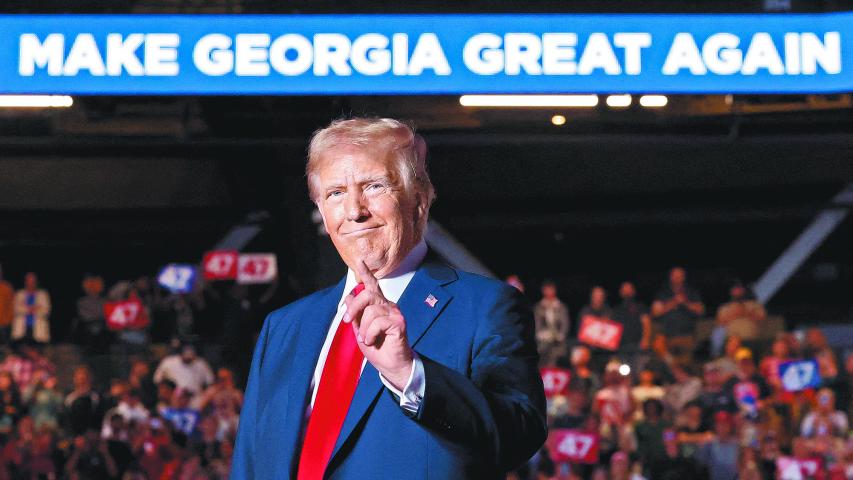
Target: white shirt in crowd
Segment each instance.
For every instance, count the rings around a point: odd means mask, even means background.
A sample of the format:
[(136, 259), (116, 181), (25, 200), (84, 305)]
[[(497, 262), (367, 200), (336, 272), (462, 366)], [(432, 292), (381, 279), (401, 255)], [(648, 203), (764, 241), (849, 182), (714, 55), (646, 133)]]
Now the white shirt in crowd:
[(153, 379), (155, 383), (160, 383), (163, 379), (168, 379), (174, 382), (179, 389), (186, 390), (190, 390), (197, 396), (203, 392), (204, 388), (214, 382), (214, 375), (210, 367), (204, 359), (196, 357), (191, 363), (186, 363), (182, 360), (181, 355), (176, 354), (165, 357), (161, 362), (155, 371)]

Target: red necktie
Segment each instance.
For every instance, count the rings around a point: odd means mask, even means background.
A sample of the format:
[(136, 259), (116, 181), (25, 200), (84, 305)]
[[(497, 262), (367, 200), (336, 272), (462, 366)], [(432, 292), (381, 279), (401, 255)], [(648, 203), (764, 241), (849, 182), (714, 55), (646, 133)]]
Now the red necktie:
[[(302, 447), (297, 474), (297, 480), (318, 480), (322, 478), (338, 437), (359, 380), (363, 359), (350, 323), (341, 321), (337, 328), (323, 368), (312, 411), (310, 415)], [(359, 283), (351, 292), (356, 297), (364, 288), (364, 283)]]

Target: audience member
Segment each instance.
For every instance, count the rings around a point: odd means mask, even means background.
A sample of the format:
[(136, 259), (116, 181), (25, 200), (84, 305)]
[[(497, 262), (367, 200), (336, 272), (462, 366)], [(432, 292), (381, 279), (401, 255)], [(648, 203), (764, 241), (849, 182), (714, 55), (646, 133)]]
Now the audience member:
[(723, 339), (729, 335), (736, 335), (745, 340), (755, 340), (759, 335), (762, 323), (767, 315), (763, 305), (758, 301), (749, 289), (737, 279), (729, 289), (730, 299), (718, 308), (716, 316), (716, 324), (712, 339), (711, 351), (713, 356), (719, 355)]
[(76, 367), (73, 376), (74, 390), (64, 399), (64, 405), (68, 427), (71, 433), (75, 436), (83, 435), (89, 430), (99, 431), (101, 420), (101, 397), (93, 387), (91, 373), (87, 366)]
[(102, 351), (104, 346), (106, 329), (106, 324), (104, 316), (104, 305), (106, 300), (103, 296), (104, 282), (100, 276), (87, 274), (83, 279), (82, 286), (85, 295), (77, 300), (77, 311), (75, 320), (76, 324), (72, 333), (78, 343), (92, 347), (97, 351)]
[(192, 391), (196, 394), (202, 391), (214, 381), (214, 375), (206, 360), (198, 356), (195, 347), (190, 344), (186, 344), (181, 347), (180, 352), (166, 357), (161, 361), (154, 373), (154, 382), (158, 383), (165, 379), (172, 380), (179, 389)]
[(49, 316), (51, 312), (51, 304), (50, 297), (47, 291), (39, 288), (36, 273), (28, 272), (25, 276), (24, 283), (25, 287), (17, 292), (15, 296), (15, 315), (12, 326), (12, 338), (16, 340), (22, 339), (35, 341), (39, 343), (46, 343), (50, 341), (50, 331)]
[(725, 411), (719, 411), (714, 414), (714, 435), (711, 440), (699, 447), (695, 455), (698, 461), (708, 468), (710, 480), (738, 480), (738, 472), (739, 446), (736, 435), (734, 419), (730, 413)]
[(648, 350), (650, 346), (652, 329), (651, 317), (647, 306), (636, 299), (636, 289), (633, 283), (627, 281), (622, 283), (619, 292), (621, 303), (613, 309), (613, 320), (623, 325), (623, 331), (620, 349), (620, 353), (632, 354), (642, 350)]
[(686, 283), (687, 276), (684, 268), (676, 267), (670, 271), (669, 282), (659, 290), (652, 305), (652, 315), (659, 323), (661, 329), (669, 336), (669, 344), (675, 356), (684, 361), (692, 361), (692, 353), (696, 345), (694, 333), (696, 322), (705, 312), (705, 307), (698, 292)]
[(805, 416), (802, 422), (800, 430), (802, 436), (807, 438), (818, 437), (845, 437), (848, 433), (848, 421), (847, 414), (840, 410), (836, 410), (835, 401), (835, 395), (833, 391), (827, 388), (823, 388), (817, 393), (815, 409)]
[(566, 354), (566, 343), (570, 325), (569, 311), (565, 304), (558, 298), (556, 285), (550, 281), (544, 281), (541, 288), (542, 298), (535, 306), (534, 313), (537, 343), (540, 356), (540, 362), (544, 365), (554, 365), (559, 357)]

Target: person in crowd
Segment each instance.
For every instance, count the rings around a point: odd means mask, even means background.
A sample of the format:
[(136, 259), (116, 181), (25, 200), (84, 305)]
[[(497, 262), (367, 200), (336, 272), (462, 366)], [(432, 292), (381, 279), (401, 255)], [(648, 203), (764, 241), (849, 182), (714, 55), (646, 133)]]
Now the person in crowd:
[[(662, 333), (658, 333), (653, 336), (650, 355), (644, 362), (641, 362), (640, 368), (654, 372), (655, 376), (664, 384), (668, 384), (673, 382), (672, 366), (675, 364), (676, 360), (670, 352), (669, 348), (668, 337)], [(686, 364), (691, 362), (682, 362)]]
[(49, 318), (51, 311), (51, 303), (50, 296), (46, 290), (39, 288), (37, 275), (33, 272), (28, 272), (24, 279), (24, 288), (16, 292), (14, 303), (15, 316), (13, 322), (11, 336), (13, 340), (30, 340), (40, 343), (48, 343), (50, 339), (50, 327)]
[[(36, 372), (42, 372), (42, 374), (49, 374), (55, 372), (55, 367), (47, 358), (43, 356), (37, 348), (25, 342), (17, 342), (12, 345), (12, 349), (0, 366), (0, 370), (8, 372), (11, 374), (21, 392), (31, 383)], [(44, 378), (38, 378), (35, 380), (41, 380)]]
[(790, 355), (789, 344), (785, 339), (777, 338), (772, 344), (771, 349), (771, 353), (763, 358), (759, 365), (759, 372), (762, 377), (765, 378), (768, 384), (777, 396), (783, 391), (782, 381), (780, 375), (779, 366), (783, 363), (793, 360), (792, 356)]
[(23, 393), (23, 402), (29, 406), (29, 414), (33, 419), (36, 430), (40, 430), (45, 426), (57, 430), (60, 426), (61, 415), (63, 406), (63, 396), (58, 387), (57, 376), (46, 372), (44, 376), (40, 375), (34, 376), (39, 380), (34, 380)]
[(638, 376), (638, 384), (631, 389), (631, 393), (633, 400), (636, 405), (644, 405), (646, 401), (652, 399), (660, 401), (665, 396), (665, 389), (656, 383), (655, 373), (650, 370), (642, 370)]
[(714, 435), (712, 439), (698, 448), (695, 454), (695, 458), (708, 469), (710, 480), (738, 480), (738, 463), (740, 448), (737, 440), (735, 420), (731, 413), (724, 411), (718, 411), (713, 415)]
[(746, 340), (755, 340), (758, 336), (763, 322), (767, 316), (764, 306), (757, 301), (753, 293), (740, 280), (736, 280), (729, 289), (730, 299), (719, 307), (717, 311), (715, 328), (712, 334), (712, 343), (711, 347), (712, 357), (720, 355), (723, 339), (730, 335), (735, 335)]
[(825, 386), (833, 386), (838, 378), (839, 370), (837, 357), (834, 351), (829, 345), (825, 335), (819, 328), (811, 328), (806, 331), (805, 340), (805, 358), (813, 358), (817, 361), (822, 385)]
[(179, 389), (191, 391), (197, 393), (201, 392), (214, 381), (214, 375), (206, 360), (198, 355), (195, 347), (190, 344), (185, 344), (180, 347), (179, 352), (164, 358), (156, 368), (153, 379), (156, 384), (165, 379), (172, 380)]
[(103, 351), (106, 338), (106, 323), (104, 315), (104, 305), (106, 301), (103, 295), (104, 289), (104, 279), (98, 275), (86, 274), (81, 284), (85, 295), (77, 300), (75, 323), (73, 335), (79, 344), (92, 348), (94, 353)]
[(647, 478), (654, 479), (659, 478), (663, 472), (661, 468), (665, 462), (667, 456), (664, 441), (664, 433), (671, 430), (671, 424), (664, 417), (664, 406), (660, 400), (652, 398), (642, 401), (642, 420), (635, 423), (634, 428), (637, 448), (636, 453), (644, 467), (643, 473)]
[(9, 372), (0, 371), (0, 434), (13, 432), (17, 421), (24, 414), (24, 405), (18, 388)]
[(669, 339), (669, 345), (674, 355), (683, 361), (691, 361), (693, 351), (696, 346), (694, 333), (697, 320), (705, 313), (705, 307), (699, 292), (687, 284), (687, 273), (682, 267), (673, 267), (669, 274), (669, 282), (659, 290), (652, 305), (652, 316), (660, 325), (661, 330), (666, 333)]
[(161, 413), (166, 408), (170, 407), (172, 403), (174, 395), (177, 390), (177, 385), (171, 380), (167, 378), (157, 383), (158, 392), (157, 397), (156, 412)]
[(674, 382), (664, 386), (665, 392), (663, 400), (668, 409), (673, 412), (681, 412), (687, 404), (697, 399), (703, 390), (702, 381), (692, 373), (692, 365), (676, 363), (670, 366)]
[(590, 316), (612, 320), (614, 316), (612, 310), (607, 303), (607, 294), (605, 289), (600, 286), (594, 286), (591, 290), (589, 303), (582, 308), (578, 314), (581, 323), (586, 316)]
[(835, 399), (835, 394), (831, 389), (827, 388), (820, 389), (816, 396), (814, 409), (804, 417), (800, 428), (800, 432), (802, 436), (807, 438), (818, 437), (843, 437), (847, 435), (849, 426), (847, 414), (840, 410), (836, 410)]
[(101, 396), (93, 387), (91, 371), (85, 365), (75, 368), (73, 375), (73, 382), (74, 388), (64, 400), (66, 422), (72, 435), (77, 436), (84, 435), (88, 430), (93, 429), (97, 432), (101, 425)]
[[(614, 308), (612, 319), (623, 325), (623, 332), (619, 352), (625, 354), (632, 355), (649, 349), (651, 344), (652, 324), (649, 308), (636, 298), (636, 288), (632, 282), (626, 281), (620, 285), (619, 294), (622, 302)], [(632, 365), (636, 365), (636, 361), (632, 361)]]
[(65, 466), (65, 471), (74, 479), (97, 479), (114, 478), (118, 476), (119, 470), (109, 451), (108, 444), (100, 438), (97, 431), (93, 429), (89, 429), (82, 435), (77, 436), (74, 440), (71, 452)]
[(601, 382), (598, 375), (590, 367), (591, 353), (588, 347), (581, 345), (577, 345), (572, 350), (570, 360), (571, 364), (569, 390), (583, 393), (586, 398), (592, 398), (601, 386)]
[(658, 477), (651, 477), (663, 480), (705, 480), (707, 477), (707, 473), (693, 458), (692, 453), (689, 455), (682, 454), (676, 432), (672, 429), (664, 430), (663, 437), (665, 456), (655, 467), (658, 471)]
[(721, 412), (725, 412), (731, 415), (738, 412), (738, 406), (734, 398), (729, 378), (717, 362), (710, 362), (704, 365), (704, 387), (698, 399), (702, 407), (707, 422), (710, 423), (717, 413)]
[(683, 456), (688, 457), (693, 457), (698, 447), (710, 440), (712, 435), (710, 431), (710, 424), (706, 423), (702, 406), (698, 401), (688, 403), (677, 415), (676, 426), (676, 434), (678, 443)]
[(153, 380), (149, 364), (145, 361), (137, 358), (131, 361), (131, 366), (127, 381), (128, 387), (133, 390), (139, 392), (140, 398), (147, 409), (152, 410), (156, 409), (157, 400), (158, 396), (157, 387)]
[(123, 416), (118, 413), (114, 413), (109, 418), (109, 435), (102, 435), (102, 439), (106, 442), (109, 454), (115, 462), (118, 473), (116, 478), (122, 478), (125, 474), (135, 462), (135, 457), (130, 444), (130, 435), (128, 431), (128, 426), (130, 422), (126, 422)]
[(11, 326), (15, 315), (14, 300), (15, 293), (14, 288), (9, 282), (4, 279), (2, 265), (0, 265), (0, 344), (9, 343)]
[(228, 435), (235, 435), (239, 419), (239, 415), (243, 402), (243, 393), (235, 387), (232, 371), (226, 368), (220, 368), (216, 375), (216, 382), (207, 389), (202, 396), (199, 406), (200, 410), (217, 420), (217, 439), (221, 439)]
[(734, 355), (737, 366), (736, 372), (729, 381), (735, 399), (742, 414), (748, 419), (757, 420), (760, 409), (764, 407), (771, 394), (770, 388), (763, 376), (759, 374), (754, 362), (752, 351), (742, 346)]
[(602, 436), (614, 445), (619, 445), (625, 427), (631, 419), (634, 409), (634, 405), (628, 385), (629, 378), (619, 373), (619, 362), (609, 362), (605, 368), (604, 379), (604, 387), (595, 393), (592, 403), (592, 413), (600, 417), (600, 428)]
[(555, 365), (559, 357), (566, 354), (566, 342), (570, 326), (569, 309), (558, 297), (556, 284), (551, 281), (544, 281), (541, 287), (542, 299), (536, 303), (534, 310), (534, 316), (536, 327), (536, 333), (537, 345), (540, 356), (541, 365)]
[(127, 383), (121, 382), (122, 388), (122, 394), (118, 403), (115, 407), (107, 411), (104, 416), (104, 421), (101, 430), (101, 436), (106, 437), (112, 436), (110, 419), (116, 414), (120, 415), (126, 423), (136, 422), (141, 423), (147, 421), (150, 416), (150, 413), (141, 402), (139, 392), (128, 388)]
[(196, 397), (196, 393), (192, 391), (179, 389), (173, 397), (173, 401), (171, 406), (164, 409), (161, 413), (162, 418), (172, 424), (173, 430), (181, 432), (186, 436), (191, 437), (195, 434), (201, 415), (198, 409), (190, 405), (191, 401)]

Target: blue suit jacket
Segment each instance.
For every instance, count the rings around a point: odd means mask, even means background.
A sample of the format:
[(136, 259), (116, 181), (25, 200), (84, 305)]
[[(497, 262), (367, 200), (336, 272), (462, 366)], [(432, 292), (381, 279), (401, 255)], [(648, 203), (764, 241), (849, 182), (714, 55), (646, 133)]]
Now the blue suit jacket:
[[(526, 461), (544, 442), (546, 435), (545, 406), (530, 313), (517, 290), (495, 280), (454, 269), (428, 258), (414, 276), (397, 304), (406, 319), (409, 343), (423, 360), (425, 373), (425, 395), (418, 413), (410, 418), (381, 382), (374, 366), (366, 364), (324, 477), (328, 479), (413, 479), (502, 478), (504, 472)], [(274, 479), (295, 478), (305, 414), (310, 397), (310, 386), (317, 359), (344, 288), (345, 278), (335, 286), (322, 290), (269, 314), (256, 345), (237, 436), (231, 479)], [(432, 307), (424, 301), (431, 294), (438, 300)]]

